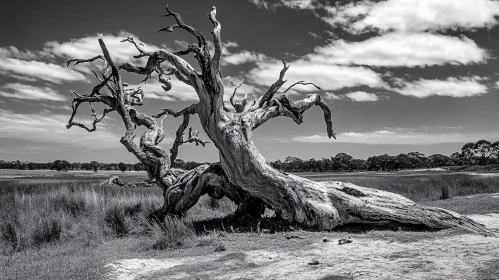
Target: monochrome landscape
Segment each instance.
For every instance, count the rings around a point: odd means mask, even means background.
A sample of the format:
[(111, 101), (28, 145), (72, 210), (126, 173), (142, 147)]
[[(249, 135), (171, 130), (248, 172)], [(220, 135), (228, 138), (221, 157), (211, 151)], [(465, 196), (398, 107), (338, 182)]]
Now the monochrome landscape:
[(47, 3), (10, 1), (2, 8), (0, 54), (0, 274), (0, 279), (499, 279), (499, 128), (496, 123), (499, 88), (497, 66), (499, 1), (493, 0), (394, 0), (368, 1), (285, 0), (141, 1), (91, 1), (73, 2), (54, 0)]

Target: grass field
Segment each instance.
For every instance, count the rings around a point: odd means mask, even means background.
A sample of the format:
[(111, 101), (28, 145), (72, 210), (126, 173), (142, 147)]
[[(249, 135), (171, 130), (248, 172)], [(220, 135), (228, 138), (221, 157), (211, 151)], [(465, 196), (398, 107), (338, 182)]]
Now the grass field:
[[(212, 206), (208, 197), (204, 197), (181, 219), (167, 219), (163, 225), (151, 224), (146, 217), (162, 204), (162, 194), (160, 188), (136, 188), (102, 187), (97, 184), (112, 174), (119, 174), (125, 182), (143, 179), (146, 173), (128, 172), (123, 174), (114, 172), (53, 172), (0, 170), (0, 268), (0, 279), (100, 279), (111, 270), (119, 271), (120, 266), (110, 268), (107, 264), (123, 258), (155, 257), (172, 258), (179, 256), (186, 258), (226, 250), (259, 250), (281, 247), (291, 251), (319, 240), (324, 233), (300, 233), (301, 238), (291, 243), (282, 240), (285, 233), (263, 235), (259, 232), (249, 233), (235, 233), (214, 231), (198, 235), (191, 222), (223, 217), (235, 211), (235, 205), (224, 198), (216, 207)], [(343, 181), (399, 193), (427, 205), (442, 207), (464, 214), (478, 214), (499, 213), (499, 195), (489, 195), (499, 192), (499, 176), (493, 175), (431, 172), (409, 173), (378, 173), (313, 173), (300, 175), (319, 181)], [(361, 239), (394, 240), (398, 242), (428, 240), (450, 233), (372, 233), (356, 236)], [(340, 238), (345, 233), (327, 233), (332, 238)], [(153, 270), (151, 279), (161, 278)], [(205, 268), (216, 270), (211, 263)], [(346, 278), (323, 278), (328, 279), (350, 279)], [(493, 272), (485, 270), (485, 275)], [(242, 255), (246, 259), (251, 255)]]

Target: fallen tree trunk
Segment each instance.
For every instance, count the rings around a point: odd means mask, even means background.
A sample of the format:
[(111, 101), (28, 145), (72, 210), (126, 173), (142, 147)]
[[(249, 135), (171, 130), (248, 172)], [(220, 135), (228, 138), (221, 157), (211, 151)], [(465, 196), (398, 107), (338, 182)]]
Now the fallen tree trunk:
[[(135, 58), (148, 57), (147, 65), (141, 67), (128, 63), (118, 67), (114, 64), (102, 38), (99, 42), (104, 55), (87, 60), (76, 60), (75, 64), (102, 59), (106, 61), (99, 83), (89, 95), (77, 95), (73, 102), (73, 112), (67, 128), (76, 125), (94, 132), (96, 123), (101, 121), (107, 113), (114, 111), (120, 113), (127, 132), (120, 142), (144, 164), (151, 180), (163, 188), (165, 201), (159, 215), (184, 213), (195, 204), (202, 195), (207, 194), (216, 198), (227, 196), (239, 205), (238, 214), (249, 213), (256, 216), (261, 215), (265, 206), (271, 208), (281, 217), (290, 223), (306, 228), (329, 230), (348, 224), (386, 224), (419, 226), (434, 229), (456, 228), (487, 235), (493, 234), (481, 225), (456, 213), (441, 209), (421, 206), (397, 194), (357, 186), (352, 184), (337, 182), (315, 182), (273, 169), (258, 151), (252, 140), (252, 131), (275, 117), (288, 117), (298, 124), (302, 124), (304, 112), (316, 106), (322, 110), (328, 137), (335, 137), (330, 109), (319, 94), (311, 94), (299, 101), (289, 100), (287, 91), (298, 85), (310, 85), (321, 91), (317, 85), (300, 80), (281, 92), (281, 88), (286, 82), (285, 75), (290, 66), (284, 61), (279, 77), (258, 99), (246, 96), (239, 103), (230, 98), (233, 109), (227, 108), (224, 103), (224, 87), (220, 69), (220, 61), (223, 49), (220, 35), (221, 25), (217, 20), (215, 6), (208, 15), (213, 25), (214, 54), (210, 55), (206, 39), (200, 32), (183, 22), (179, 14), (173, 12), (167, 7), (165, 16), (172, 16), (177, 23), (159, 30), (171, 32), (178, 28), (185, 30), (196, 39), (197, 45), (189, 45), (187, 50), (172, 53), (164, 50), (148, 52), (131, 37), (123, 40), (134, 44), (139, 53)], [(165, 108), (158, 115), (151, 117), (138, 112), (134, 107), (142, 105), (142, 90), (127, 90), (121, 80), (120, 70), (143, 75), (148, 79), (155, 73), (159, 73), (159, 81), (164, 84), (164, 90), (171, 90), (171, 84), (162, 76), (172, 75), (195, 90), (200, 101), (178, 112)], [(220, 164), (207, 165), (185, 172), (178, 172), (170, 166), (177, 154), (179, 145), (186, 143), (207, 143), (190, 131), (188, 141), (182, 138), (187, 127), (190, 114), (198, 114), (203, 129), (219, 151)], [(171, 151), (171, 158), (159, 145), (165, 135), (161, 122), (155, 119), (167, 115), (184, 116), (184, 121), (177, 132), (177, 136)], [(78, 106), (84, 102), (100, 102), (109, 106), (99, 118), (95, 116), (92, 130), (73, 121)], [(136, 126), (145, 126), (148, 130), (141, 136), (140, 147), (133, 142)], [(200, 73), (180, 56), (192, 54), (199, 65)], [(105, 86), (110, 90), (110, 94), (100, 92)], [(164, 71), (162, 63), (169, 63), (169, 68)], [(233, 97), (242, 83), (234, 89)]]

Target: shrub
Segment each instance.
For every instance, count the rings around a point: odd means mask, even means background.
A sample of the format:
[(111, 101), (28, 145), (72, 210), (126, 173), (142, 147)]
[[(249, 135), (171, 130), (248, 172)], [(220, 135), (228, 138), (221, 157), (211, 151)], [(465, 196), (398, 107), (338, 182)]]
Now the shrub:
[(149, 229), (150, 233), (154, 240), (153, 246), (152, 247), (157, 250), (174, 249), (182, 247), (188, 243), (195, 235), (194, 229), (191, 223), (185, 221), (177, 218), (166, 217), (164, 221), (160, 222), (149, 221)]
[(46, 218), (42, 218), (36, 225), (33, 231), (32, 236), (33, 245), (38, 246), (59, 240), (61, 236), (63, 225), (62, 221), (54, 216), (56, 215), (50, 215)]
[(14, 251), (20, 250), (21, 246), (21, 231), (17, 221), (10, 219), (5, 221), (0, 224), (0, 232), (2, 240)]
[(116, 237), (121, 237), (127, 234), (128, 233), (128, 229), (126, 225), (124, 209), (119, 205), (114, 205), (107, 209), (105, 213), (104, 220), (112, 230), (112, 234), (118, 236)]

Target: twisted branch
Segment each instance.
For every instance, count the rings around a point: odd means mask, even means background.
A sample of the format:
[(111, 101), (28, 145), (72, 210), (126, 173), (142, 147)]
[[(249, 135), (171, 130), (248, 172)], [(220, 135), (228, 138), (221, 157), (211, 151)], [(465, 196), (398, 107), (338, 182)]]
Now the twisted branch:
[[(238, 89), (242, 86), (246, 79), (246, 77), (244, 77), (242, 81), (235, 87), (233, 93), (230, 98), (230, 102), (232, 106), (233, 106), (236, 111), (237, 112), (241, 112), (243, 111), (242, 104), (240, 103), (235, 102), (234, 99), (236, 93)], [(232, 83), (233, 86), (236, 84)], [(248, 96), (245, 96), (245, 100), (246, 98)]]
[(71, 59), (67, 61), (67, 67), (69, 67), (72, 62), (73, 62), (75, 66), (82, 63), (92, 62), (98, 59), (100, 59), (105, 60), (103, 56), (101, 55), (99, 55), (89, 59)]
[(256, 107), (259, 108), (263, 107), (265, 103), (271, 100), (274, 95), (282, 86), (286, 81), (287, 80), (284, 80), (285, 73), (286, 73), (290, 66), (283, 59), (282, 61), (283, 65), (283, 69), (280, 71), (280, 75), (278, 80), (272, 84), (265, 94), (262, 95), (257, 101)]
[(162, 32), (164, 31), (169, 32), (173, 32), (175, 28), (180, 28), (185, 30), (188, 32), (197, 39), (198, 43), (198, 47), (204, 49), (206, 45), (206, 40), (204, 36), (198, 31), (192, 27), (188, 25), (185, 24), (182, 20), (180, 14), (171, 11), (168, 7), (168, 4), (164, 7), (167, 12), (167, 13), (159, 16), (164, 17), (173, 16), (177, 24), (171, 25), (161, 29), (157, 32)]
[(216, 18), (216, 8), (217, 7), (213, 6), (209, 14), (209, 18), (212, 23), (214, 27), (213, 31), (212, 31), (214, 43), (215, 48), (213, 57), (212, 58), (212, 72), (217, 73), (219, 72), (220, 68), (220, 59), (222, 54), (221, 29), (221, 25)]
[(306, 82), (302, 80), (303, 81), (299, 81), (293, 84), (284, 91), (281, 93), (285, 93), (287, 92), (292, 88), (297, 85), (313, 85), (316, 89), (321, 90), (323, 90), (320, 87), (315, 84), (311, 82)]

